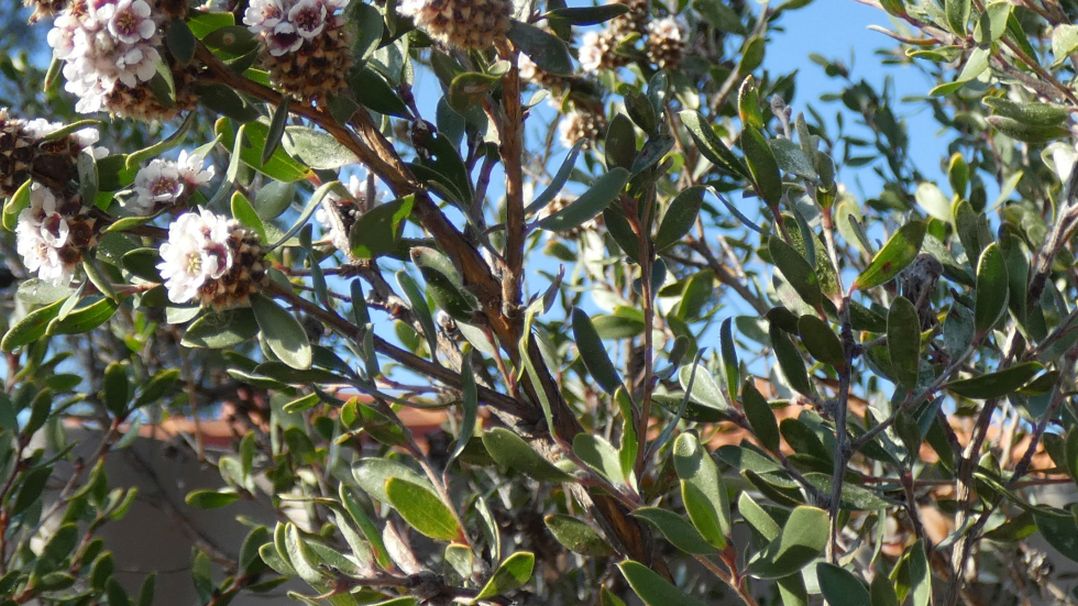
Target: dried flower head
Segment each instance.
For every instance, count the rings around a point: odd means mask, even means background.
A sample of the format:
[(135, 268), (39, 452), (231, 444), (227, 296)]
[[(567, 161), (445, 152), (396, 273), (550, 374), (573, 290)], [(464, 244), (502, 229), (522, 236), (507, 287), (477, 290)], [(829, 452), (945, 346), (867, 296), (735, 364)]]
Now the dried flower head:
[(668, 17), (648, 23), (647, 30), (646, 52), (650, 62), (660, 67), (668, 68), (678, 66), (684, 53), (685, 43), (683, 33), (680, 25), (674, 17)]
[(562, 145), (567, 148), (572, 147), (578, 141), (582, 139), (586, 141), (585, 147), (591, 147), (592, 143), (600, 138), (605, 128), (605, 121), (602, 115), (588, 110), (574, 109), (563, 116), (559, 126), (559, 139)]
[(618, 36), (609, 30), (599, 31), (592, 30), (585, 33), (581, 40), (580, 47), (578, 51), (578, 58), (582, 68), (587, 72), (594, 72), (600, 69), (611, 69), (623, 65), (627, 62), (626, 58), (616, 53), (616, 49), (618, 45)]
[(398, 13), (413, 19), (416, 26), (441, 43), (463, 49), (485, 49), (506, 38), (510, 27), (511, 3), (507, 0), (404, 0), (398, 7)]
[(62, 127), (60, 123), (51, 123), (43, 119), (23, 120), (11, 117), (6, 109), (0, 108), (0, 197), (11, 196), (28, 178), (60, 191), (66, 190), (71, 182), (77, 180), (77, 158), (80, 152), (88, 148), (98, 156), (92, 146), (98, 141), (98, 131), (92, 128), (80, 130), (70, 134), (49, 139), (50, 135)]

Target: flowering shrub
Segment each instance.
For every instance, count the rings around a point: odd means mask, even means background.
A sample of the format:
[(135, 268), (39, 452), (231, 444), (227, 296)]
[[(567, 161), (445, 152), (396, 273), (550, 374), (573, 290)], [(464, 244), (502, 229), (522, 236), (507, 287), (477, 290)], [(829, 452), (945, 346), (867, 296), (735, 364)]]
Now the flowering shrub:
[[(773, 3), (624, 1), (584, 6), (499, 0), (268, 0), (196, 6), (174, 0), (47, 0), (27, 10), (52, 66), (7, 59), (0, 94), (14, 100), (0, 115), (0, 191), (9, 292), (2, 340), (6, 378), (0, 397), (0, 604), (167, 604), (150, 577), (129, 586), (101, 529), (122, 524), (137, 495), (105, 471), (141, 434), (182, 416), (192, 418), (191, 451), (221, 478), (164, 507), (196, 539), (190, 572), (200, 604), (222, 605), (241, 595), (271, 592), (308, 604), (781, 604), (882, 605), (1071, 603), (1078, 552), (1075, 363), (1078, 358), (1074, 233), (1078, 223), (1078, 8), (1061, 2), (879, 0), (884, 65), (921, 70), (937, 84), (909, 104), (929, 108), (942, 133), (939, 158), (914, 158), (893, 90), (859, 79), (842, 63), (814, 57), (838, 91), (813, 101), (795, 96), (797, 76), (763, 69), (769, 38), (792, 10), (817, 10), (804, 0)], [(248, 535), (241, 544), (220, 545), (193, 526), (193, 509), (236, 508), (240, 502), (264, 504), (266, 517), (236, 516)], [(207, 445), (198, 425), (218, 417), (230, 423), (230, 447)]]

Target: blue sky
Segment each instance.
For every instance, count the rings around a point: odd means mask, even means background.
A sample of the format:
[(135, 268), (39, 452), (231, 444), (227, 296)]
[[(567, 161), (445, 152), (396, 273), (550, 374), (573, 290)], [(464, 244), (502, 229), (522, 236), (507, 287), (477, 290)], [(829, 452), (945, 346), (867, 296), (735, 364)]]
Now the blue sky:
[[(874, 54), (877, 49), (897, 47), (897, 42), (881, 33), (867, 29), (871, 24), (894, 29), (889, 16), (880, 9), (864, 5), (854, 0), (816, 0), (807, 7), (786, 13), (779, 23), (785, 31), (774, 34), (767, 47), (764, 66), (778, 74), (798, 70), (797, 88), (798, 96), (793, 103), (795, 111), (803, 111), (805, 103), (814, 103), (824, 116), (830, 119), (838, 105), (821, 105), (817, 100), (821, 94), (839, 90), (839, 82), (825, 75), (822, 68), (808, 59), (811, 52), (841, 62), (849, 68), (853, 79), (862, 79), (879, 88), (888, 76), (892, 79), (897, 98), (923, 96), (934, 84), (912, 66), (881, 66), (879, 57)], [(912, 157), (916, 158), (918, 167), (929, 179), (944, 179), (940, 164), (947, 152), (944, 143), (936, 139), (938, 125), (924, 105), (899, 103), (897, 114), (906, 121), (910, 137)], [(867, 169), (853, 173), (846, 171), (838, 176), (848, 184), (855, 173), (871, 196), (879, 182)]]

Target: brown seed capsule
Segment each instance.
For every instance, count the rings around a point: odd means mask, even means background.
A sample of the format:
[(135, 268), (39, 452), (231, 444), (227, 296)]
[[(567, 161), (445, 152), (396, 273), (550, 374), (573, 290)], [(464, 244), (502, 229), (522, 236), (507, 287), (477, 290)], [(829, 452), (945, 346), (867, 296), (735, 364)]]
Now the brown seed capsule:
[(281, 90), (298, 99), (323, 105), (333, 96), (348, 87), (346, 77), (352, 66), (351, 37), (349, 28), (345, 27), (344, 16), (330, 14), (326, 19), (324, 30), (318, 35), (303, 41), (299, 48), (278, 54), (274, 53), (272, 43), (263, 57), (264, 64), (270, 72), (271, 79)]
[(510, 27), (511, 3), (507, 0), (406, 0), (397, 8), (401, 14), (413, 18), (416, 26), (441, 43), (463, 49), (485, 49), (495, 45), (498, 41), (506, 39)]

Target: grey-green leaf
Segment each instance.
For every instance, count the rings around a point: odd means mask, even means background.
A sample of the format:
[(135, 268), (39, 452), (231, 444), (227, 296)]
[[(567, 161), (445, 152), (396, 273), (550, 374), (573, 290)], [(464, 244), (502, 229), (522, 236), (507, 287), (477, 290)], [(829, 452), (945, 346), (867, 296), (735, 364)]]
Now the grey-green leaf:
[(974, 325), (978, 335), (984, 335), (993, 327), (1003, 314), (1007, 307), (1009, 293), (1007, 268), (1004, 256), (998, 244), (994, 242), (984, 249), (980, 256), (977, 267), (975, 301)]
[(870, 263), (854, 282), (853, 288), (862, 290), (881, 285), (889, 281), (914, 260), (919, 252), (924, 238), (926, 227), (925, 223), (918, 221), (913, 221), (900, 227), (874, 256)]
[(622, 383), (622, 379), (612, 363), (604, 345), (588, 315), (582, 309), (574, 308), (572, 312), (572, 327), (575, 342), (586, 367), (598, 385), (609, 394), (613, 394)]
[(629, 178), (629, 172), (623, 168), (617, 167), (598, 178), (588, 190), (571, 203), (554, 213), (540, 220), (537, 224), (539, 228), (554, 231), (563, 231), (575, 228), (598, 215), (613, 201), (618, 197)]
[(307, 333), (296, 318), (269, 298), (256, 294), (251, 297), (251, 306), (260, 329), (271, 351), (283, 362), (294, 369), (303, 370), (310, 368), (312, 360), (312, 350)]
[(887, 342), (892, 371), (899, 383), (908, 388), (916, 387), (919, 374), (920, 356), (920, 322), (916, 308), (907, 298), (899, 296), (895, 299), (888, 313), (887, 326)]

